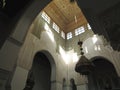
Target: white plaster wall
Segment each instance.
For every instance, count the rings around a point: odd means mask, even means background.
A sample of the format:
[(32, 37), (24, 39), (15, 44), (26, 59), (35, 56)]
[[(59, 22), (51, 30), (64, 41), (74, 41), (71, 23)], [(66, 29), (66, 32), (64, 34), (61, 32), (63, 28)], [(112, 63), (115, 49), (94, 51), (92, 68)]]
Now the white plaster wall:
[(25, 86), (26, 82), (25, 84), (27, 78), (28, 72), (29, 71), (25, 69), (20, 67), (16, 67), (16, 69), (12, 80), (11, 85), (12, 89), (10, 90), (23, 90)]
[[(120, 76), (120, 66), (119, 68), (120, 64), (119, 60), (120, 54), (120, 52), (114, 51), (112, 48), (109, 44), (110, 43), (103, 42), (105, 41), (101, 39), (104, 39), (100, 36), (97, 36), (98, 39), (96, 43), (94, 45), (93, 42), (92, 38), (94, 37), (92, 37), (88, 38), (90, 39), (85, 40), (83, 44), (83, 48), (87, 47), (88, 49), (88, 53), (85, 54), (88, 59), (90, 59), (94, 57), (99, 56), (103, 57), (107, 59), (112, 63), (113, 63), (114, 66), (119, 76)], [(100, 46), (100, 50), (96, 50), (94, 49), (96, 45), (97, 47), (99, 45)], [(84, 51), (85, 53), (85, 50)]]
[[(52, 56), (54, 59), (56, 66), (56, 72), (55, 79), (56, 77), (56, 82), (58, 82), (62, 83), (63, 78), (66, 78), (67, 76), (66, 72), (67, 72), (66, 64), (65, 63), (62, 57), (59, 53), (56, 52), (56, 42), (54, 41), (55, 42), (51, 41), (51, 40), (46, 31), (43, 31), (41, 35), (41, 38), (40, 39), (36, 38), (33, 34), (29, 32), (26, 38), (25, 42), (22, 47), (19, 54), (18, 61), (17, 63), (19, 67), (22, 67), (28, 70), (31, 68), (33, 59), (36, 53), (43, 50), (47, 50)], [(56, 83), (56, 88), (59, 90), (63, 90), (61, 88), (61, 85)], [(51, 80), (52, 81), (54, 81), (52, 77)], [(51, 87), (54, 88), (55, 86)]]
[[(107, 59), (112, 63), (113, 63), (114, 66), (119, 76), (120, 76), (120, 66), (119, 68), (120, 64), (119, 60), (120, 56), (120, 52), (114, 51), (111, 47), (108, 42), (106, 42), (102, 36), (95, 35), (97, 36), (97, 41), (94, 45), (92, 38), (94, 37), (89, 37), (88, 39), (84, 40), (83, 44), (82, 48), (83, 47), (85, 55), (89, 60), (94, 57), (100, 56), (105, 58)], [(79, 84), (86, 85), (84, 84), (88, 83), (87, 77), (83, 75), (79, 75), (81, 74), (75, 72), (75, 66), (77, 62), (78, 61), (76, 60), (77, 61), (76, 62), (72, 61), (74, 60), (72, 55), (76, 53), (76, 51), (74, 51), (74, 47), (72, 50), (66, 51), (69, 52), (70, 56), (68, 57), (72, 57), (68, 60), (70, 60), (68, 67), (68, 79), (69, 81), (71, 77), (72, 78), (74, 79), (76, 84), (79, 85)], [(100, 50), (95, 50), (94, 48), (95, 44), (97, 46), (99, 45), (100, 46)], [(77, 55), (77, 58), (75, 59), (80, 59), (79, 58), (80, 56), (79, 52), (80, 54), (80, 50)], [(86, 53), (85, 48), (86, 46), (88, 50), (88, 53)], [(72, 42), (73, 45), (71, 46), (76, 46), (73, 44), (77, 44), (75, 42)], [(73, 39), (72, 41), (74, 41), (74, 39), (77, 39), (75, 38), (77, 37), (71, 39)], [(69, 43), (71, 42), (67, 41), (68, 44), (71, 44)], [(79, 50), (79, 47), (78, 48)]]
[[(56, 47), (58, 48), (55, 40), (54, 39), (56, 38), (53, 33), (54, 32), (50, 33), (53, 35), (52, 40), (51, 39), (50, 34), (47, 34), (51, 32), (43, 30), (40, 36), (40, 39), (35, 36), (30, 32), (32, 30), (30, 30), (27, 35), (26, 39), (22, 47), (21, 48), (18, 58), (17, 63), (18, 66), (23, 68), (27, 70), (29, 70), (31, 68), (33, 60), (34, 57), (37, 52), (44, 50), (48, 51), (52, 56), (54, 59), (56, 66), (56, 75), (54, 75), (56, 79), (55, 81), (58, 82), (62, 83), (63, 78), (65, 78), (67, 81), (67, 85), (71, 84), (70, 83), (70, 79), (72, 78), (74, 79), (76, 84), (81, 84), (84, 86), (79, 86), (79, 88), (84, 89), (85, 89), (84, 84), (85, 86), (87, 82), (87, 78), (86, 77), (81, 75), (77, 73), (76, 73), (74, 69), (77, 62), (74, 62), (73, 59), (73, 54), (77, 52), (74, 51), (74, 47), (75, 47), (77, 42), (74, 42), (74, 40), (78, 37), (73, 38), (72, 40), (72, 48), (73, 48), (70, 52), (68, 49), (67, 52), (69, 55), (65, 54), (64, 57), (62, 56), (63, 54), (56, 52)], [(83, 47), (83, 48), (87, 47), (88, 49), (88, 53), (85, 53), (86, 57), (89, 59), (90, 59), (96, 56), (101, 56), (109, 60), (113, 63), (116, 69), (118, 74), (120, 75), (120, 66), (119, 68), (120, 63), (119, 60), (120, 56), (119, 52), (113, 51), (109, 45), (110, 44), (106, 45), (106, 44), (102, 39), (101, 37), (97, 36), (98, 40), (96, 44), (96, 45), (100, 45), (101, 50), (99, 51), (100, 50), (95, 51), (94, 48), (95, 44), (93, 44), (92, 39), (92, 37), (90, 37), (86, 40), (84, 40)], [(56, 83), (51, 87), (56, 89), (61, 90), (61, 85), (57, 83)], [(66, 60), (70, 62), (67, 65), (65, 61)], [(71, 42), (68, 41), (67, 44), (70, 44)], [(52, 81), (54, 81), (52, 77), (51, 80)], [(85, 39), (84, 35), (83, 38), (84, 39)], [(78, 58), (81, 56), (77, 56)], [(67, 45), (65, 46), (70, 46), (68, 45)], [(66, 58), (67, 57), (69, 58)]]
[(57, 88), (57, 90), (62, 90), (62, 83), (57, 82), (56, 84)]
[(8, 40), (6, 40), (1, 50), (0, 51), (0, 68), (10, 71), (12, 71), (16, 62), (18, 55), (20, 47), (16, 45)]
[(79, 85), (77, 86), (77, 90), (88, 90), (87, 85), (85, 84), (81, 85)]
[[(62, 82), (63, 77), (67, 78), (68, 82), (70, 78), (74, 78), (77, 84), (81, 83), (81, 81), (85, 84), (84, 79), (86, 79), (85, 77), (80, 75), (74, 71), (75, 63), (76, 65), (75, 61), (73, 64), (72, 59), (68, 59), (72, 61), (70, 63), (67, 67), (62, 57), (59, 53), (56, 53), (56, 43), (51, 41), (49, 37), (45, 31), (44, 31), (41, 36), (41, 38), (40, 40), (30, 33), (28, 35), (26, 39), (24, 44), (23, 45), (19, 54), (17, 65), (20, 67), (17, 67), (15, 73), (13, 77), (12, 84), (14, 90), (18, 90), (17, 86), (20, 83), (22, 83), (18, 81), (20, 80), (20, 81), (22, 80), (25, 81), (27, 73), (27, 70), (29, 70), (31, 67), (32, 63), (35, 53), (42, 50), (46, 50), (50, 52), (52, 55), (55, 61), (57, 67), (56, 68), (56, 76), (55, 76), (57, 80), (58, 81)], [(95, 51), (93, 48), (95, 47), (91, 44), (90, 43), (92, 42), (91, 39), (85, 41), (83, 46), (87, 46), (89, 49), (89, 53), (85, 55), (89, 58), (89, 59), (96, 56), (102, 56), (106, 58), (111, 61), (114, 65), (116, 69), (119, 76), (120, 76), (120, 61), (119, 63), (120, 54), (119, 52), (111, 50), (109, 47), (110, 46), (105, 46), (100, 43), (101, 49), (101, 51)], [(19, 51), (19, 46), (17, 46), (14, 44), (8, 41), (6, 41), (4, 45), (0, 51), (0, 68), (6, 69), (7, 70), (12, 71), (15, 63), (16, 63), (17, 55)], [(15, 31), (12, 35), (12, 37), (17, 39), (18, 41), (23, 42), (27, 31), (23, 31), (25, 30), (21, 28), (22, 26), (25, 28), (29, 27), (31, 21), (29, 21), (30, 17), (29, 19), (30, 16), (26, 16), (31, 14), (27, 13), (33, 11), (36, 9), (31, 7), (21, 19), (18, 23), (15, 29)], [(84, 86), (78, 86), (78, 89), (84, 89)], [(57, 86), (59, 89), (57, 90), (61, 90), (61, 85), (58, 84)], [(46, 4), (42, 4), (42, 6), (37, 3), (34, 5), (38, 5), (42, 7)], [(21, 87), (23, 86), (24, 82), (21, 84), (20, 85), (22, 86), (18, 86), (22, 90), (22, 88)], [(24, 21), (24, 25), (23, 23)], [(26, 70), (24, 70), (25, 68)], [(67, 70), (68, 68), (68, 72)], [(20, 78), (21, 76), (21, 79)]]

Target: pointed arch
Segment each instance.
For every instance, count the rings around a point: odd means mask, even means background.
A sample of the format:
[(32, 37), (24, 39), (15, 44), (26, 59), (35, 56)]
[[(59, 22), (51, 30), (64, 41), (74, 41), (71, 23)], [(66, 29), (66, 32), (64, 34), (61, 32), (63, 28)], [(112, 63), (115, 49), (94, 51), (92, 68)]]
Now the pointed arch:
[(56, 89), (55, 87), (54, 89), (52, 88), (57, 86), (55, 86), (56, 78), (56, 65), (52, 56), (48, 51), (44, 50), (40, 51), (38, 51), (35, 55), (33, 61), (32, 66), (28, 74), (27, 81), (26, 79), (26, 84), (24, 90), (32, 89), (35, 90), (39, 89), (52, 90)]
[(38, 51), (35, 55), (42, 53), (43, 54), (47, 57), (50, 63), (51, 67), (51, 81), (56, 81), (56, 66), (55, 61), (53, 57), (50, 53), (49, 51), (45, 50), (40, 50), (42, 51)]
[[(56, 81), (56, 64), (55, 61), (53, 57), (50, 53), (49, 51), (46, 50), (42, 50), (37, 52), (37, 51), (34, 57), (37, 55), (39, 55), (39, 54), (44, 54), (47, 58), (49, 60), (51, 67), (51, 83), (52, 81)], [(34, 59), (33, 59), (34, 60)], [(33, 61), (34, 62), (34, 61)]]
[(93, 61), (98, 59), (102, 59), (109, 63), (111, 63), (114, 67), (114, 64), (108, 59), (102, 56), (96, 56), (94, 57), (93, 57), (89, 60), (93, 62)]
[(118, 78), (119, 78), (115, 68), (112, 62), (109, 60), (105, 58), (100, 56), (95, 56), (97, 57), (94, 57), (90, 59), (93, 63), (95, 67), (94, 66), (94, 70), (88, 75), (88, 86), (89, 90), (97, 90), (95, 89), (99, 90), (106, 89), (110, 89), (110, 90), (115, 88), (119, 88), (120, 83), (119, 82)]

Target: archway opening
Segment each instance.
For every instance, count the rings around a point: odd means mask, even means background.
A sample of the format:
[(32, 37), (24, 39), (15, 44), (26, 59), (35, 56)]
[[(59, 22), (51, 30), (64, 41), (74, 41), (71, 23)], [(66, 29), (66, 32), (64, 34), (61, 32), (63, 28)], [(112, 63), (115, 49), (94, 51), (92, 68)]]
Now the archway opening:
[(35, 56), (34, 58), (32, 67), (28, 75), (28, 76), (26, 84), (26, 88), (25, 86), (24, 90), (28, 90), (29, 87), (29, 90), (50, 90), (51, 86), (51, 72), (52, 74), (51, 70), (52, 71), (51, 65), (48, 58), (44, 53), (40, 52), (38, 52)]
[(119, 81), (118, 76), (113, 64), (106, 59), (102, 58), (97, 58), (92, 61), (95, 66), (94, 72), (93, 70), (88, 76), (88, 86), (89, 90), (109, 90), (118, 89), (120, 84), (119, 85)]

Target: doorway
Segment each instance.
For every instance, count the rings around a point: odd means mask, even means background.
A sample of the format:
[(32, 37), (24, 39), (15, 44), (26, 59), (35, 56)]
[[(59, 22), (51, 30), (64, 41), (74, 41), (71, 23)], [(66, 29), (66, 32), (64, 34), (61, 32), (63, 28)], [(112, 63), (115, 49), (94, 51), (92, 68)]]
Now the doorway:
[(48, 58), (44, 53), (40, 52), (38, 52), (35, 56), (34, 58), (32, 67), (30, 71), (29, 72), (28, 77), (26, 82), (26, 86), (25, 86), (24, 90), (50, 90), (51, 86), (51, 69), (52, 71), (51, 65)]

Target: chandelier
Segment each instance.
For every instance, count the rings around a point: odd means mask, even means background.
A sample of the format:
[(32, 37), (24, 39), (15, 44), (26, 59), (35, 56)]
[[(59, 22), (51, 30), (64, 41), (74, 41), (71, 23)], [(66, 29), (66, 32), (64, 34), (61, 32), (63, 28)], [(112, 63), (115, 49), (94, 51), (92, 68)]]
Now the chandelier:
[(80, 47), (81, 54), (80, 52), (81, 56), (75, 67), (75, 71), (83, 75), (88, 75), (92, 70), (93, 72), (94, 67), (93, 63), (85, 57), (82, 46), (83, 42), (79, 40), (78, 44)]

